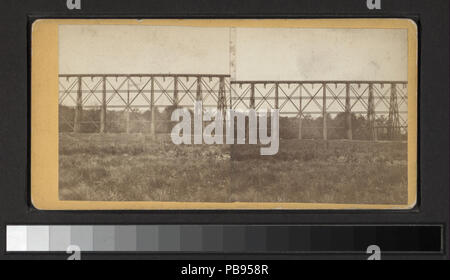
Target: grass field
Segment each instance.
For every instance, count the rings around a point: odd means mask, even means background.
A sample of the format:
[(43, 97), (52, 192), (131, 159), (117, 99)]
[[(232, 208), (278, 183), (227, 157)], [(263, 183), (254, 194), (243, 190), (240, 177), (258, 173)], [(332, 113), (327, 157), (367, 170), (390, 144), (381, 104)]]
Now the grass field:
[(259, 146), (241, 145), (227, 145), (213, 146), (205, 145), (175, 146), (168, 137), (158, 137), (157, 141), (148, 136), (140, 134), (128, 135), (124, 134), (60, 134), (59, 184), (61, 200), (118, 201), (171, 201), (194, 202), (294, 202), (319, 203), (386, 204), (407, 204), (407, 144), (398, 142), (368, 142), (288, 140), (280, 140), (280, 152), (275, 156), (259, 156)]

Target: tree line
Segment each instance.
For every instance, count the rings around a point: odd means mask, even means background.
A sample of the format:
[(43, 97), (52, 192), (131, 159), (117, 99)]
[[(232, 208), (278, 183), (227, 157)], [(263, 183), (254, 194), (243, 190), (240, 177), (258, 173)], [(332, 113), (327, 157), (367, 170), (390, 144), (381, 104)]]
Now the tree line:
[[(152, 115), (150, 110), (142, 111), (136, 109), (129, 112), (129, 129), (130, 133), (151, 133), (151, 121)], [(347, 130), (346, 113), (342, 112), (334, 116), (327, 115), (328, 139), (347, 139)], [(302, 119), (302, 139), (321, 139), (323, 131), (323, 116), (316, 117), (306, 114)], [(123, 133), (127, 131), (127, 119), (126, 114), (122, 111), (108, 110), (106, 116), (106, 131), (109, 133)], [(176, 123), (171, 121), (171, 116), (175, 106), (165, 107), (162, 111), (155, 110), (155, 129), (157, 134), (169, 134)], [(98, 133), (100, 126), (100, 109), (82, 109), (81, 133)], [(371, 134), (366, 116), (358, 115), (352, 113), (352, 132), (354, 140), (371, 140)], [(280, 117), (280, 137), (283, 139), (296, 139), (299, 135), (299, 121), (298, 117)], [(73, 128), (75, 115), (75, 108), (59, 105), (59, 132), (66, 133), (73, 132)], [(378, 116), (376, 121), (378, 140), (389, 140), (388, 130), (389, 124), (389, 119), (385, 116)], [(406, 131), (401, 131), (400, 140), (407, 140)]]

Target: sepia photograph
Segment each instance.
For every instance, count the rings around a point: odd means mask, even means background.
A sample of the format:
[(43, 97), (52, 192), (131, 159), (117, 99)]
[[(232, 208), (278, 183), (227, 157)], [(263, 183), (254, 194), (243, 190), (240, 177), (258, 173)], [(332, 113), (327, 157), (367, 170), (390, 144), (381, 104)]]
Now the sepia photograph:
[(59, 199), (74, 201), (121, 201), (310, 203), (403, 205), (408, 203), (408, 29), (304, 28), (268, 28), (106, 25), (59, 25)]
[[(447, 259), (449, 208), (449, 117), (449, 41), (441, 40), (449, 29), (448, 0), (436, 0), (436, 6), (419, 0), (368, 0), (316, 1), (298, 0), (246, 3), (235, 1), (134, 1), (37, 0), (23, 5), (5, 4), (4, 44), (0, 45), (6, 61), (2, 72), (3, 136), (2, 146), (4, 167), (0, 192), (0, 239), (0, 256), (9, 259), (64, 259), (71, 261), (98, 259), (122, 259), (185, 260), (172, 267), (156, 266), (170, 278), (196, 276), (267, 276), (276, 280), (280, 271), (297, 270), (291, 261), (338, 259), (346, 260)], [(198, 258), (226, 261), (223, 265), (194, 261)], [(273, 258), (290, 262), (273, 263)]]

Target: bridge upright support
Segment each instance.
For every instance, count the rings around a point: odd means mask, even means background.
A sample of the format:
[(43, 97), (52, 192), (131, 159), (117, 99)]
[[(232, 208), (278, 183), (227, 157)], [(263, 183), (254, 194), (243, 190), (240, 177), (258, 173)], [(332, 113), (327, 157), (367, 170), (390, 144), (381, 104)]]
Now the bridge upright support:
[[(252, 82), (250, 85), (250, 109), (254, 110), (256, 109), (255, 99), (255, 84)], [(250, 120), (249, 118), (248, 121), (246, 121), (245, 136), (246, 140), (245, 138), (246, 143), (249, 143), (250, 131)], [(258, 130), (257, 135), (259, 135), (259, 131)]]
[(229, 86), (229, 92), (228, 90), (229, 98), (229, 109), (233, 109), (233, 85), (230, 79)]
[(347, 139), (349, 140), (353, 140), (352, 123), (351, 103), (350, 94), (350, 85), (348, 82), (346, 85), (346, 107), (345, 105), (346, 111), (346, 129)]
[(126, 133), (129, 134), (130, 134), (130, 112), (131, 108), (130, 99), (130, 77), (128, 77), (127, 84), (127, 106), (125, 110), (126, 126)]
[(155, 99), (154, 92), (155, 94), (154, 87), (155, 83), (154, 82), (154, 76), (152, 76), (151, 79), (151, 90), (150, 88), (151, 94), (150, 98), (151, 112), (151, 126), (150, 128), (152, 137), (155, 138), (156, 138), (156, 114)]
[(197, 86), (196, 99), (197, 101), (201, 101), (203, 100), (202, 91), (202, 80), (201, 76), (198, 76), (197, 79)]
[(374, 93), (373, 86), (374, 86), (371, 82), (369, 85), (368, 110), (367, 119), (368, 120), (369, 126), (369, 130), (370, 140), (375, 141), (377, 141), (376, 121), (375, 110)]
[(218, 105), (218, 109), (222, 111), (222, 113), (225, 113), (226, 109), (226, 100), (225, 83), (225, 78), (223, 77), (220, 78), (219, 87), (219, 92)]
[[(203, 97), (202, 78), (201, 76), (197, 76), (197, 81), (196, 100), (197, 102), (201, 102), (203, 106)], [(201, 142), (203, 138), (202, 139), (203, 132), (205, 128), (205, 125), (203, 121), (203, 116), (201, 119), (202, 126), (200, 131), (196, 130), (194, 130), (194, 143), (198, 141), (199, 142)], [(204, 113), (202, 112), (201, 112), (202, 114)]]
[(251, 83), (250, 103), (250, 107), (251, 109), (255, 109), (255, 84), (253, 83)]
[(221, 136), (223, 139), (223, 143), (227, 142), (226, 141), (225, 134), (223, 129), (226, 128), (227, 123), (226, 122), (226, 109), (227, 105), (226, 98), (225, 81), (225, 77), (220, 77), (219, 88), (218, 108), (222, 115), (222, 120), (223, 126), (222, 131), (217, 131), (215, 132), (219, 134), (218, 135), (222, 134)]
[(301, 84), (299, 84), (299, 95), (300, 93), (299, 100), (299, 140), (302, 140), (302, 127), (303, 109), (302, 91), (303, 85)]
[(77, 94), (76, 105), (74, 121), (74, 132), (77, 133), (81, 132), (81, 124), (83, 111), (82, 100), (82, 78), (80, 75), (78, 78), (78, 87)]
[(100, 133), (105, 133), (106, 131), (106, 116), (107, 112), (106, 91), (106, 76), (104, 76), (103, 79), (102, 97), (102, 101), (100, 117)]
[(399, 112), (398, 108), (397, 93), (397, 88), (395, 83), (392, 83), (391, 86), (390, 106), (389, 111), (389, 125), (388, 132), (390, 140), (394, 140), (397, 139), (400, 133)]
[(277, 83), (275, 83), (275, 109), (277, 109), (278, 111), (279, 107), (279, 84)]
[(323, 110), (323, 140), (327, 141), (328, 139), (328, 133), (327, 120), (328, 116), (327, 111), (326, 92), (326, 83), (324, 83), (322, 84), (323, 94), (323, 106), (322, 104)]
[(174, 78), (174, 85), (173, 100), (173, 104), (176, 108), (178, 105), (178, 78), (176, 75)]

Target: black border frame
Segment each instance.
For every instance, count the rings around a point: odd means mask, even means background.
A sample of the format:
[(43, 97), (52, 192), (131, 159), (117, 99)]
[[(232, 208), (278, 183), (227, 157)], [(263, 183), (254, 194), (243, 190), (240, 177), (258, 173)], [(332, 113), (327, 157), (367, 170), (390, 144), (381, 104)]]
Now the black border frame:
[[(176, 0), (161, 1), (119, 0), (82, 0), (82, 11), (68, 10), (64, 0), (1, 0), (0, 34), (6, 39), (0, 47), (0, 56), (5, 57), (5, 63), (0, 65), (0, 87), (6, 90), (0, 93), (1, 114), (0, 123), (1, 164), (0, 185), (0, 258), (43, 258), (40, 254), (25, 255), (5, 254), (6, 225), (21, 224), (31, 225), (40, 224), (108, 224), (112, 225), (125, 224), (282, 224), (290, 223), (297, 224), (435, 224), (444, 225), (445, 238), (443, 246), (448, 247), (449, 192), (448, 188), (449, 152), (449, 97), (449, 42), (447, 36), (449, 29), (449, 2), (445, 0), (426, 1), (422, 0), (382, 0), (382, 10), (367, 10), (366, 0), (317, 0), (245, 1), (230, 0), (226, 1)], [(30, 36), (31, 24), (35, 19), (46, 18), (244, 18), (348, 18), (411, 18), (418, 24), (419, 30), (418, 157), (418, 204), (413, 210), (384, 210), (380, 211), (350, 210), (331, 211), (327, 210), (296, 210), (278, 211), (274, 210), (180, 211), (41, 211), (32, 208), (29, 190), (30, 184), (30, 81)], [(155, 256), (143, 255), (129, 256), (92, 254), (100, 258), (177, 258), (177, 255)], [(445, 258), (448, 253), (445, 249), (445, 254), (431, 256), (400, 254), (396, 258)], [(268, 257), (293, 259), (312, 257), (308, 255), (280, 256), (256, 256), (261, 260)], [(256, 257), (240, 255), (240, 260)], [(323, 258), (340, 258), (333, 254)], [(25, 75), (28, 84), (23, 84)], [(214, 259), (214, 255), (207, 256)]]

